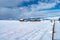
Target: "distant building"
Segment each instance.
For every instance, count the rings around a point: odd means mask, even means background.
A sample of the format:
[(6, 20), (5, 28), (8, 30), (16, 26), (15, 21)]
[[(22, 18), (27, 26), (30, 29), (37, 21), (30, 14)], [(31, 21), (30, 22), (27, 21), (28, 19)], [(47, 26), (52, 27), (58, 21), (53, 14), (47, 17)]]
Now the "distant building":
[(32, 22), (36, 22), (41, 21), (40, 18), (32, 18), (28, 21)]
[(37, 22), (41, 21), (40, 18), (29, 18), (27, 19), (21, 19), (18, 21), (25, 22), (29, 21), (32, 22)]
[(24, 19), (21, 19), (18, 21), (23, 22), (24, 22)]

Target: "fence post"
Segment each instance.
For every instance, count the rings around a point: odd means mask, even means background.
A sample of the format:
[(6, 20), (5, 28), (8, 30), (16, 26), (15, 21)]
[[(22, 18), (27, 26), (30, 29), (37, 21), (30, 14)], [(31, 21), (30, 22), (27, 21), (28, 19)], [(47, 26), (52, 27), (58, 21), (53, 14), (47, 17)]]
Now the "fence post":
[(54, 21), (52, 31), (52, 40), (54, 40), (54, 36), (55, 30), (55, 19)]

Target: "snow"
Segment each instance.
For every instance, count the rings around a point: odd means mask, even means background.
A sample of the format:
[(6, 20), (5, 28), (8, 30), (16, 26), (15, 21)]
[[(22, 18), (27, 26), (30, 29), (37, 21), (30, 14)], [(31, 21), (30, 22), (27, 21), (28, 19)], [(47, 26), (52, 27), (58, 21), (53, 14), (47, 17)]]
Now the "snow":
[(56, 40), (60, 40), (60, 22), (58, 21), (56, 21), (55, 24), (56, 24), (55, 27), (55, 32), (54, 39)]
[(53, 27), (51, 22), (50, 21), (46, 21), (36, 22), (21, 22), (17, 20), (0, 20), (0, 40), (52, 40), (52, 27)]

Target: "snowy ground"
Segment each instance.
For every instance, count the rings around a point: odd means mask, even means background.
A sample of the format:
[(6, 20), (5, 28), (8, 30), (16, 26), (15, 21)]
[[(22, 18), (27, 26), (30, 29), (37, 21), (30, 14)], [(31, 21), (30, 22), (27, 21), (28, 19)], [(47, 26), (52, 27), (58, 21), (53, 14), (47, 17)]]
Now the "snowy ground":
[[(36, 22), (22, 22), (10, 20), (11, 21), (5, 20), (0, 20), (0, 40), (52, 40), (52, 23), (50, 21), (46, 21)], [(58, 24), (57, 23), (57, 25), (58, 25)], [(57, 28), (57, 30), (58, 30), (58, 29)]]
[(55, 32), (54, 39), (56, 40), (60, 40), (60, 22), (58, 21), (56, 21), (55, 24), (56, 24), (55, 27)]

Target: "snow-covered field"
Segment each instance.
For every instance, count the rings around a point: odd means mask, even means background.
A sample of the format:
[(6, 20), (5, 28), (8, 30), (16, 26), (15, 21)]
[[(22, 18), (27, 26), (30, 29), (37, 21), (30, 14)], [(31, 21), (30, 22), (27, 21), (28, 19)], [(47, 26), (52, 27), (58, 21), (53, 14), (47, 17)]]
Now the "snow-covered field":
[(54, 39), (56, 40), (60, 40), (60, 22), (58, 21), (56, 21), (55, 24), (56, 24), (55, 27), (55, 35)]
[[(53, 27), (51, 22), (50, 21), (46, 21), (36, 22), (20, 22), (17, 20), (0, 20), (0, 40), (52, 40), (52, 27)], [(59, 30), (60, 29), (59, 24), (60, 26), (60, 23), (58, 22), (56, 22), (56, 27), (58, 24), (58, 27), (54, 28), (57, 30)], [(55, 33), (55, 37), (56, 35), (55, 39), (59, 39), (59, 36), (57, 35), (60, 35), (59, 32), (60, 33), (59, 31), (57, 31), (58, 33)], [(58, 29), (56, 29), (56, 28), (57, 28)]]

